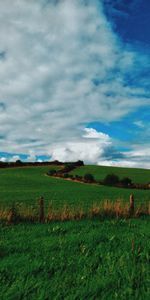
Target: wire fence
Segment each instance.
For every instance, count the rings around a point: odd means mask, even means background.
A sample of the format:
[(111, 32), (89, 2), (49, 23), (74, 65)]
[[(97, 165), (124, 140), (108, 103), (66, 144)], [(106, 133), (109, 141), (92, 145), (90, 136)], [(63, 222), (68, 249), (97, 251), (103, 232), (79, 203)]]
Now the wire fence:
[(118, 200), (114, 202), (106, 200), (98, 204), (94, 203), (86, 209), (82, 207), (72, 207), (68, 205), (65, 205), (61, 207), (53, 207), (52, 204), (46, 205), (44, 197), (40, 197), (37, 202), (37, 203), (33, 205), (27, 206), (21, 203), (12, 203), (11, 208), (4, 209), (0, 209), (0, 221), (6, 221), (9, 225), (17, 222), (26, 221), (38, 222), (43, 223), (56, 220), (62, 221), (67, 220), (72, 220), (93, 217), (138, 217), (142, 215), (150, 215), (150, 202), (146, 202), (140, 205), (136, 205), (134, 195), (131, 193), (128, 202)]

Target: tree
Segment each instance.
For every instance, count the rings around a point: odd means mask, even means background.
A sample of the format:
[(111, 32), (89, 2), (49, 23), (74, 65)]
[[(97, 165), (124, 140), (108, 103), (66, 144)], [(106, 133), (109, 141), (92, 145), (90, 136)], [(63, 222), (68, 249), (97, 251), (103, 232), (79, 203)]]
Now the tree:
[(114, 186), (119, 183), (119, 177), (117, 175), (113, 174), (109, 174), (104, 178), (103, 182), (105, 185), (109, 185)]
[(18, 161), (17, 159), (15, 163), (19, 165), (24, 163), (22, 161), (18, 159)]
[(79, 159), (76, 163), (75, 161), (75, 166), (84, 166), (84, 162), (80, 160)]

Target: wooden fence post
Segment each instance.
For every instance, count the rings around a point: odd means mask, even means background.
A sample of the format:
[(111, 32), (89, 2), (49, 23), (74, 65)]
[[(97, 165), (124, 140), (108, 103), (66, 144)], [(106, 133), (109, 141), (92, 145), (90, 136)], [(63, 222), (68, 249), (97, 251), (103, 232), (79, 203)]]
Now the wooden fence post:
[(134, 214), (134, 196), (132, 193), (130, 196), (130, 201), (129, 212), (131, 215)]
[(17, 221), (18, 217), (17, 211), (16, 208), (15, 203), (13, 203), (9, 211), (7, 218), (7, 223), (8, 225), (13, 224)]
[(44, 209), (44, 198), (41, 196), (39, 200), (39, 221), (40, 223), (44, 223), (45, 218)]

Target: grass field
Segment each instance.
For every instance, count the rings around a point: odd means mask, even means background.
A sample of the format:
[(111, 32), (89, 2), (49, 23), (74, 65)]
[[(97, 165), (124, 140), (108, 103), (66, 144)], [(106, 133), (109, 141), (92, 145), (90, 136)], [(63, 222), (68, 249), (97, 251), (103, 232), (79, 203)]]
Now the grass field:
[(134, 183), (141, 183), (145, 184), (150, 182), (150, 170), (146, 169), (125, 168), (115, 167), (99, 166), (91, 165), (87, 165), (78, 168), (72, 171), (71, 174), (76, 175), (84, 176), (86, 173), (90, 173), (94, 176), (96, 180), (102, 180), (104, 179), (106, 175), (114, 173), (114, 174), (118, 175), (120, 179), (127, 177), (131, 178)]
[[(81, 300), (109, 300), (114, 299), (122, 300), (126, 299), (141, 300), (150, 300), (150, 271), (149, 267), (150, 255), (150, 243), (149, 216), (137, 219), (111, 219), (111, 217), (101, 220), (97, 218), (77, 221), (57, 222), (52, 221), (48, 224), (30, 223), (26, 223), (15, 225), (9, 225), (0, 224), (0, 300)], [(128, 202), (132, 190), (79, 183), (62, 179), (49, 177), (44, 174), (51, 168), (49, 167), (30, 167), (20, 168), (0, 169), (0, 208), (5, 207), (11, 207), (13, 202), (27, 206), (35, 205), (37, 208), (37, 199), (43, 194), (46, 206), (52, 205), (54, 209), (61, 208), (66, 204), (72, 207), (85, 209), (91, 207), (92, 204), (108, 199), (115, 201), (120, 198)], [(149, 190), (134, 190), (136, 204), (143, 203), (150, 200), (149, 194)], [(92, 173), (87, 165), (85, 172)]]
[[(111, 187), (101, 186), (86, 184), (78, 183), (61, 179), (45, 176), (45, 174), (50, 168), (50, 166), (47, 167), (28, 167), (20, 168), (0, 169), (0, 207), (10, 207), (13, 202), (22, 203), (25, 205), (37, 205), (37, 199), (42, 195), (45, 199), (45, 203), (47, 206), (51, 203), (55, 209), (56, 208), (61, 207), (67, 204), (71, 206), (85, 208), (90, 206), (95, 203), (105, 200), (113, 200), (122, 199), (125, 201), (129, 201), (129, 195), (134, 191), (135, 199), (137, 204), (146, 202), (150, 200), (150, 190), (134, 190)], [(87, 167), (75, 169), (75, 173), (79, 172), (83, 170), (87, 172), (90, 168), (92, 174), (92, 167), (87, 166)], [(57, 168), (53, 166), (52, 168)], [(141, 180), (143, 178), (141, 175)], [(97, 167), (94, 168), (97, 170)]]
[(146, 300), (150, 299), (150, 271), (149, 267), (150, 251), (150, 236), (148, 219), (124, 220), (106, 220), (102, 222), (98, 220), (92, 221), (53, 222), (49, 224), (37, 225), (21, 225), (0, 227), (0, 300), (51, 300), (55, 299), (60, 300), (64, 299), (69, 300), (87, 299), (92, 300), (99, 299), (103, 300), (122, 299)]

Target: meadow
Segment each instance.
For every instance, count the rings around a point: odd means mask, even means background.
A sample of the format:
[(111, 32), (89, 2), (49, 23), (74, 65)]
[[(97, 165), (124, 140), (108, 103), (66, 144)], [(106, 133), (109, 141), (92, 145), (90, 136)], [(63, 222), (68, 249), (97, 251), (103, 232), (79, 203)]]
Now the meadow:
[[(107, 200), (115, 201), (121, 199), (124, 201), (129, 201), (129, 195), (133, 192), (135, 196), (135, 201), (137, 205), (150, 201), (150, 190), (136, 190), (121, 188), (92, 185), (90, 184), (84, 184), (46, 176), (47, 171), (50, 169), (50, 166), (47, 167), (34, 167), (14, 168), (0, 169), (0, 207), (8, 208), (14, 203), (21, 203), (28, 206), (31, 205), (36, 206), (38, 200), (40, 196), (44, 197), (46, 206), (52, 205), (55, 208), (63, 207), (64, 205), (68, 205), (72, 207), (79, 207), (85, 209), (89, 207), (94, 204), (99, 203), (102, 201)], [(92, 167), (87, 166), (75, 169), (74, 173), (83, 172), (88, 172)], [(150, 171), (145, 170), (145, 178), (142, 172), (140, 179), (143, 180), (143, 176), (147, 182)], [(59, 168), (53, 166), (51, 168), (55, 168)], [(129, 172), (129, 178), (131, 175)], [(97, 167), (94, 168), (97, 170)], [(109, 168), (108, 171), (110, 173)]]
[(53, 222), (49, 224), (33, 225), (29, 224), (23, 225), (9, 226), (0, 227), (0, 300), (19, 300), (23, 299), (38, 300), (49, 300), (53, 299), (62, 300), (94, 299), (109, 300), (113, 299), (148, 300), (150, 295), (150, 271), (149, 267), (150, 251), (150, 236), (148, 218), (127, 220), (106, 220), (102, 222), (96, 219), (92, 221), (88, 220), (65, 222)]
[(144, 183), (142, 184), (150, 183), (150, 170), (148, 169), (129, 168), (117, 167), (113, 167), (90, 165), (87, 165), (79, 167), (71, 172), (71, 174), (76, 175), (84, 176), (87, 173), (94, 175), (95, 179), (98, 180), (102, 180), (109, 174), (113, 174), (111, 173), (118, 175), (120, 179), (124, 179), (122, 178), (127, 177), (131, 178), (134, 183)]
[[(0, 300), (7, 300), (88, 300), (109, 300), (114, 299), (123, 300), (127, 299), (136, 300), (150, 300), (150, 270), (149, 266), (150, 256), (150, 235), (149, 216), (138, 217), (134, 218), (103, 216), (102, 218), (93, 211), (93, 216), (70, 221), (52, 221), (42, 224), (25, 221), (16, 225), (0, 222)], [(37, 203), (40, 196), (44, 196), (46, 208), (51, 204), (54, 211), (62, 208), (67, 205), (78, 210), (82, 209), (85, 211), (93, 205), (102, 203), (106, 200), (115, 201), (121, 199), (128, 204), (130, 194), (134, 191), (136, 205), (150, 201), (149, 190), (134, 190), (79, 183), (58, 178), (49, 177), (45, 175), (51, 166), (47, 167), (31, 167), (0, 169), (0, 208), (10, 208), (14, 202), (17, 207), (22, 204), (26, 207), (38, 207)], [(149, 175), (145, 175), (145, 181)], [(85, 172), (89, 171), (88, 166)], [(81, 170), (76, 168), (76, 172)]]

